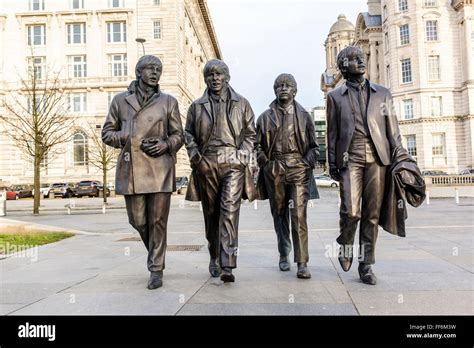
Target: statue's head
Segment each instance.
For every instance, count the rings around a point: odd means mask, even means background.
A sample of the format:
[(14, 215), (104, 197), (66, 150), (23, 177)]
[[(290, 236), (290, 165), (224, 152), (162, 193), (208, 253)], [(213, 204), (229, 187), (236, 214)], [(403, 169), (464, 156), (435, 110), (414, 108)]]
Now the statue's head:
[(359, 76), (364, 75), (366, 71), (365, 56), (363, 51), (359, 47), (355, 46), (348, 46), (339, 52), (337, 59), (337, 64), (340, 71), (344, 78), (346, 79), (351, 76)]
[(275, 81), (273, 86), (275, 94), (279, 103), (286, 104), (292, 103), (296, 95), (297, 91), (297, 84), (295, 79), (293, 75), (287, 73), (283, 73), (278, 76)]
[(218, 59), (212, 59), (207, 62), (204, 68), (204, 79), (207, 86), (213, 93), (219, 94), (225, 88), (226, 88), (230, 80), (229, 68), (224, 62)]
[(138, 81), (140, 80), (144, 83), (151, 86), (156, 86), (160, 79), (162, 72), (163, 67), (161, 61), (158, 57), (151, 55), (143, 55), (138, 61), (135, 68), (136, 78)]

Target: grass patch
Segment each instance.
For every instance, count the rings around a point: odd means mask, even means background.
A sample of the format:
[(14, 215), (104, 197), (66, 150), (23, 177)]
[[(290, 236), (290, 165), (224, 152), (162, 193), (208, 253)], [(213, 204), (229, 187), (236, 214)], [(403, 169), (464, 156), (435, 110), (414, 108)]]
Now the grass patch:
[(0, 229), (0, 254), (7, 254), (11, 252), (15, 252), (16, 250), (53, 243), (75, 235), (73, 233), (65, 232), (52, 232), (40, 230), (26, 229), (22, 226), (3, 226)]

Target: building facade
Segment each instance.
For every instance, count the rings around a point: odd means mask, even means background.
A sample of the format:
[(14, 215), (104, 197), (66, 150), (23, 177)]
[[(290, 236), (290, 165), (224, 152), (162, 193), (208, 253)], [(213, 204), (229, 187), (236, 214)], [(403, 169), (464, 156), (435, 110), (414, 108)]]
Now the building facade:
[[(437, 169), (452, 174), (473, 166), (474, 128), (474, 57), (473, 4), (472, 0), (368, 0), (368, 12), (360, 13), (355, 24), (353, 44), (362, 48), (367, 58), (367, 77), (374, 82), (387, 86), (391, 91), (394, 99), (404, 144), (417, 161), (419, 166), (423, 170)], [(332, 66), (328, 66), (321, 79), (321, 89), (326, 93), (343, 82), (341, 74), (332, 70)], [(328, 57), (333, 55), (326, 45), (326, 53)]]
[[(71, 139), (64, 147), (64, 153), (52, 159), (47, 159), (41, 173), (43, 184), (59, 181), (74, 182), (85, 179), (101, 180), (101, 173), (88, 162), (88, 149), (90, 142), (87, 133), (88, 126), (101, 127), (107, 114), (109, 105), (114, 95), (125, 90), (135, 77), (135, 66), (138, 59), (144, 53), (159, 56), (163, 63), (163, 72), (160, 82), (161, 89), (177, 98), (184, 125), (187, 110), (192, 101), (201, 95), (205, 88), (202, 72), (207, 60), (222, 57), (207, 5), (206, 0), (2, 0), (0, 4), (0, 98), (4, 98), (10, 93), (16, 93), (29, 66), (33, 65), (40, 75), (48, 70), (60, 72), (60, 78), (70, 93), (70, 113), (76, 120), (75, 129), (71, 130)], [(33, 183), (33, 168), (30, 160), (20, 152), (6, 135), (0, 135), (0, 179), (12, 183)], [(177, 156), (177, 176), (185, 175), (190, 172), (186, 151), (182, 148)], [(115, 169), (109, 173), (110, 183), (114, 181)]]

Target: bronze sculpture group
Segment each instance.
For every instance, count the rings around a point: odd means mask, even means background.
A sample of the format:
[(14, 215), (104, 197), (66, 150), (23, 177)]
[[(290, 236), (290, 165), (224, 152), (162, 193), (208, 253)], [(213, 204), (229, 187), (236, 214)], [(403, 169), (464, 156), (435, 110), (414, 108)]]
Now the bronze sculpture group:
[[(313, 174), (319, 155), (319, 150), (312, 118), (295, 99), (298, 84), (291, 74), (279, 74), (274, 83), (275, 99), (256, 121), (250, 103), (229, 85), (230, 75), (227, 65), (222, 60), (212, 59), (204, 66), (204, 79), (207, 87), (203, 95), (189, 106), (184, 132), (176, 99), (160, 91), (159, 84), (163, 65), (157, 57), (148, 55), (140, 58), (136, 66), (136, 78), (126, 91), (114, 97), (102, 131), (103, 142), (121, 150), (116, 171), (116, 193), (124, 195), (130, 224), (138, 231), (148, 251), (149, 289), (161, 288), (165, 261), (167, 226), (171, 195), (175, 188), (175, 154), (185, 144), (192, 170), (186, 200), (201, 201), (210, 258), (209, 273), (226, 283), (235, 281), (233, 270), (237, 267), (239, 211), (242, 199), (269, 199), (278, 245), (280, 271), (289, 271), (292, 241), (298, 279), (311, 279), (309, 268), (307, 210), (308, 200), (319, 198)], [(402, 147), (396, 116), (390, 107), (380, 108), (392, 103), (389, 90), (364, 78), (365, 66), (362, 50), (350, 45), (338, 54), (338, 66), (347, 82), (327, 96), (328, 156), (331, 177), (340, 182), (340, 234), (336, 241), (340, 244), (339, 261), (344, 271), (348, 271), (352, 264), (355, 233), (360, 219), (360, 243), (359, 275), (362, 282), (375, 285), (376, 279), (372, 269), (380, 215), (383, 204), (393, 208), (391, 201), (398, 199), (401, 193), (414, 207), (422, 203), (424, 196), (424, 184), (415, 163)], [(381, 217), (384, 229), (403, 236), (399, 213), (394, 211)], [(392, 186), (391, 195), (384, 194), (385, 181), (397, 182), (399, 173), (412, 175), (409, 183)], [(255, 187), (249, 167), (250, 159), (255, 150), (259, 168), (258, 181)], [(397, 165), (394, 171), (389, 171), (394, 161)], [(403, 189), (412, 191), (405, 196)]]

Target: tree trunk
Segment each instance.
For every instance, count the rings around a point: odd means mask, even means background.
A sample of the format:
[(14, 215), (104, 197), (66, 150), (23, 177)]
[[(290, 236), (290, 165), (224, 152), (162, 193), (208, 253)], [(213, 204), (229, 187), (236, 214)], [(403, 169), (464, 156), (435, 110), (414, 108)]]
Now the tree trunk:
[(39, 215), (40, 195), (41, 195), (40, 188), (40, 166), (41, 162), (39, 160), (37, 156), (35, 156), (34, 161), (34, 197), (33, 214), (37, 215), (38, 213)]

